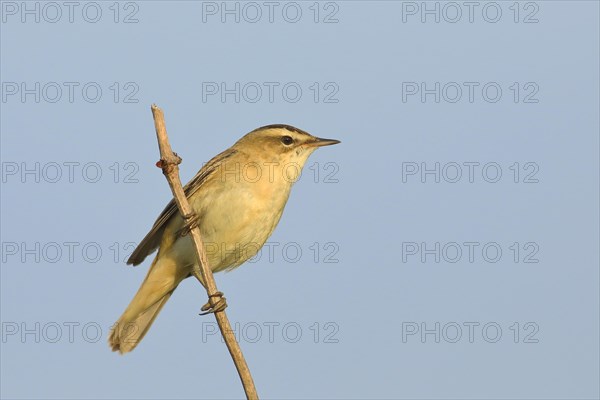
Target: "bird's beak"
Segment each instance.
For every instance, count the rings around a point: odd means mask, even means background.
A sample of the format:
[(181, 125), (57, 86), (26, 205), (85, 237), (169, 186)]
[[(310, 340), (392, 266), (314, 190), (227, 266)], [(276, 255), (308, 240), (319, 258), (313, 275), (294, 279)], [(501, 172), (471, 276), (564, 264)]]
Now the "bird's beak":
[(319, 147), (333, 145), (340, 143), (342, 143), (338, 140), (333, 139), (315, 138), (315, 140), (308, 143), (307, 142), (307, 146), (312, 147)]

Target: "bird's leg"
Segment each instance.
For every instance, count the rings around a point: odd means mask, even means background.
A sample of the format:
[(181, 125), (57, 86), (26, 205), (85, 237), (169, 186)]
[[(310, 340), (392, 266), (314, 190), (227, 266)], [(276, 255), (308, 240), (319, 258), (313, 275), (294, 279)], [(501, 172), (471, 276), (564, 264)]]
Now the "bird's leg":
[[(227, 303), (223, 293), (219, 291), (209, 296), (209, 300), (206, 304), (202, 306), (201, 311), (204, 311), (198, 315), (204, 315), (219, 312), (225, 310), (227, 307)], [(215, 306), (211, 305), (211, 298), (219, 298), (214, 305)]]
[[(199, 315), (205, 315), (211, 313), (219, 312), (225, 310), (227, 307), (227, 303), (223, 293), (218, 291), (213, 294), (209, 295), (209, 300), (206, 304), (201, 307), (201, 311), (204, 311)], [(184, 236), (190, 233), (192, 229), (193, 229), (199, 226), (200, 217), (192, 212), (183, 216), (184, 220), (184, 227), (179, 230), (179, 235)], [(201, 284), (206, 287), (204, 283), (201, 278), (200, 273), (197, 276)], [(216, 302), (212, 305), (211, 298), (217, 298)]]
[(180, 236), (185, 236), (190, 233), (191, 230), (199, 226), (200, 218), (198, 215), (192, 212), (183, 216), (184, 220), (184, 226), (178, 232)]

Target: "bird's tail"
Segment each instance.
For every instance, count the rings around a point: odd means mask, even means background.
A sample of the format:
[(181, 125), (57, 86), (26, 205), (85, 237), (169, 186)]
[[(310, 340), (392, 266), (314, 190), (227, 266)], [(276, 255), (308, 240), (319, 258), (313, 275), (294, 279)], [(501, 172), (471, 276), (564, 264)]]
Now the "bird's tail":
[(122, 354), (132, 351), (139, 343), (145, 335), (160, 311), (166, 303), (177, 286), (185, 276), (178, 269), (176, 264), (173, 260), (157, 255), (146, 277), (138, 291), (122, 315), (112, 328), (109, 338), (109, 344), (113, 351), (117, 351)]

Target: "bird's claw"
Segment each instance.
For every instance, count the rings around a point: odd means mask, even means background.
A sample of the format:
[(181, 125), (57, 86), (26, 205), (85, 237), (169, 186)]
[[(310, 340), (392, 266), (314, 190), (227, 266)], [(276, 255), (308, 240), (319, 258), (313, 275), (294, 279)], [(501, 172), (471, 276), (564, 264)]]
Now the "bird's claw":
[(183, 227), (179, 231), (179, 235), (183, 237), (190, 233), (192, 229), (199, 226), (200, 218), (199, 216), (194, 213), (191, 213), (184, 216), (184, 218), (185, 222)]
[[(227, 303), (223, 293), (219, 291), (209, 296), (209, 301), (204, 305), (201, 308), (202, 313), (198, 315), (204, 315), (217, 312), (224, 311), (227, 307)], [(214, 305), (215, 306), (211, 305), (210, 298), (219, 298)]]

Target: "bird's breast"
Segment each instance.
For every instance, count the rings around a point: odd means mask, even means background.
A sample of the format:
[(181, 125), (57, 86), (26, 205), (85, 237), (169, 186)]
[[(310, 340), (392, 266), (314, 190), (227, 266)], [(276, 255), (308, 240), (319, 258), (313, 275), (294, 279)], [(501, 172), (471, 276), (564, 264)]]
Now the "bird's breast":
[(275, 179), (268, 175), (264, 175), (259, 179), (255, 179), (256, 175), (246, 177), (242, 176), (238, 179), (228, 179), (210, 183), (202, 188), (192, 200), (194, 208), (201, 218), (200, 226), (210, 264), (214, 272), (238, 266), (255, 255), (270, 236), (279, 221), (290, 192), (291, 184), (285, 181)]

